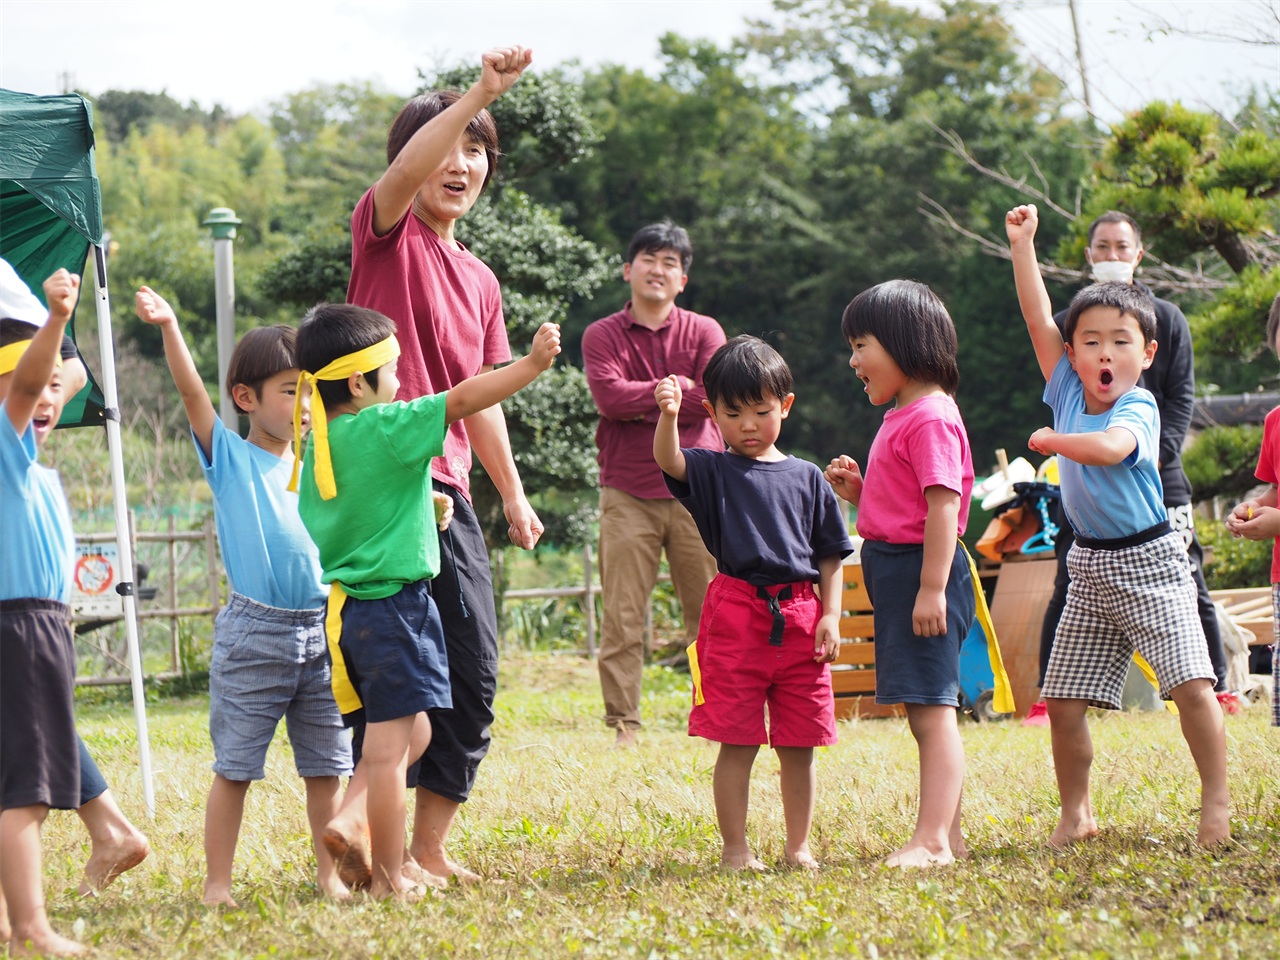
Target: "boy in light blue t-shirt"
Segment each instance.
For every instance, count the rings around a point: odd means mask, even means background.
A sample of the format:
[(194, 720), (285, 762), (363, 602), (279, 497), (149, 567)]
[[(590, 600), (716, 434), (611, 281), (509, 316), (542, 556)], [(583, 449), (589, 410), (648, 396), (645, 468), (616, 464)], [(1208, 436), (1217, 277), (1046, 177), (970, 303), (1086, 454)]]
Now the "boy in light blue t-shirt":
[(292, 468), (292, 417), (298, 372), (294, 352), (294, 329), (283, 326), (254, 329), (241, 338), (230, 360), (226, 385), (239, 411), (251, 421), (247, 440), (221, 422), (191, 358), (170, 305), (146, 286), (136, 296), (138, 317), (161, 328), (168, 364), (184, 403), (204, 474), (214, 495), (216, 523), (231, 596), (215, 620), (215, 637), (210, 672), (210, 733), (215, 751), (214, 775), (205, 815), (206, 904), (236, 904), (231, 895), (232, 867), (246, 793), (251, 782), (265, 778), (264, 760), (280, 719), (286, 719), (296, 767), (306, 784), (308, 817), (312, 829), (319, 887), (325, 895), (344, 900), (349, 894), (321, 840), (325, 825), (337, 812), (341, 797), (340, 777), (352, 773), (350, 741), (331, 691), (331, 669), (324, 629), (324, 607), (329, 589), (321, 582), (319, 554), (299, 517), (297, 494), (286, 491)]
[(1176, 702), (1183, 732), (1199, 770), (1202, 790), (1198, 842), (1208, 847), (1230, 837), (1223, 719), (1213, 689), (1216, 679), (1198, 615), (1197, 596), (1183, 540), (1169, 526), (1158, 471), (1159, 414), (1152, 395), (1136, 384), (1156, 354), (1155, 317), (1150, 299), (1131, 283), (1099, 283), (1081, 290), (1072, 301), (1063, 332), (1057, 330), (1032, 242), (1038, 221), (1034, 205), (1012, 209), (1005, 218), (1020, 304), (1047, 387), (1043, 398), (1054, 410), (1054, 427), (1037, 430), (1028, 441), (1032, 450), (1058, 457), (1063, 509), (1077, 536), (1067, 558), (1071, 584), (1041, 691), (1050, 715), (1054, 759), (1061, 800), (1061, 816), (1049, 842), (1057, 848), (1098, 833), (1089, 793), (1092, 747), (1086, 715), (1088, 705), (1119, 709), (1127, 666), (1136, 649), (1155, 672), (1162, 697)]

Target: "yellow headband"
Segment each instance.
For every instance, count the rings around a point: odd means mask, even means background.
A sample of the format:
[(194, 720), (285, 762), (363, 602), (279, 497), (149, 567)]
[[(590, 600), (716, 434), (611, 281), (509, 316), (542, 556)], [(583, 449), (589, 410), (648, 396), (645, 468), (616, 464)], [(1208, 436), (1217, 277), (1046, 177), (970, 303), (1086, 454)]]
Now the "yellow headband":
[[(15, 370), (21, 357), (25, 354), (33, 340), (25, 340), (12, 343), (0, 348), (0, 377)], [(58, 367), (62, 366), (62, 360), (59, 355), (54, 363)]]
[(302, 453), (301, 438), (302, 395), (304, 382), (312, 386), (311, 415), (312, 433), (315, 445), (314, 469), (317, 487), (324, 501), (336, 497), (336, 486), (330, 456), (327, 429), (327, 418), (321, 396), (316, 388), (318, 381), (347, 380), (352, 374), (372, 372), (400, 356), (399, 343), (393, 335), (378, 343), (335, 360), (317, 372), (301, 371), (298, 379), (293, 419), (294, 424), (295, 457), (289, 490), (297, 492)]

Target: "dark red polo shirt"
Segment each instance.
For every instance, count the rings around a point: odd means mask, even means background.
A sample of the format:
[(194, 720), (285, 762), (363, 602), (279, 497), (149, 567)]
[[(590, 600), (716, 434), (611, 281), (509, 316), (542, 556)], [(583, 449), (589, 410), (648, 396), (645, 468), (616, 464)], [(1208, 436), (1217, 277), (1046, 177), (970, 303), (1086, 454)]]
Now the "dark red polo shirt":
[(653, 330), (633, 320), (630, 300), (622, 311), (590, 324), (583, 335), (582, 348), (588, 384), (601, 417), (596, 434), (601, 485), (613, 487), (643, 499), (672, 499), (653, 456), (653, 443), (659, 411), (653, 395), (659, 381), (672, 374), (693, 380), (697, 387), (684, 392), (678, 423), (681, 447), (721, 450), (725, 447), (718, 428), (701, 405), (706, 395), (701, 383), (702, 373), (714, 352), (727, 340), (717, 320), (675, 306), (662, 326)]

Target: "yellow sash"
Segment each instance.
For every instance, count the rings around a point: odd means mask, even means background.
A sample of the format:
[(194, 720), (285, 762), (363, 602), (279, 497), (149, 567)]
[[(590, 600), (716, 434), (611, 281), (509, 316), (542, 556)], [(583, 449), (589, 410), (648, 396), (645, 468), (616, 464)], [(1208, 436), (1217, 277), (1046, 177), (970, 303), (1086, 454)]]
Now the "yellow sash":
[[(1159, 684), (1153, 669), (1141, 654), (1135, 649), (1133, 657), (1133, 661), (1139, 668), (1148, 682), (1159, 692)], [(1179, 712), (1174, 702), (1170, 700), (1163, 702), (1168, 710), (1176, 716)]]
[(975, 562), (961, 541), (960, 546), (965, 553), (968, 560), (975, 595), (977, 619), (981, 624), (987, 637), (989, 658), (994, 680), (993, 709), (996, 713), (1013, 713), (1016, 709), (1009, 680), (1003, 664), (1001, 652)]
[(702, 690), (702, 683), (695, 641), (686, 648), (694, 690), (694, 699), (695, 705), (703, 705), (705, 701)]
[(350, 714), (362, 709), (362, 702), (352, 683), (346, 670), (345, 659), (339, 645), (342, 628), (342, 612), (347, 596), (341, 584), (336, 581), (331, 584), (326, 614), (325, 627), (327, 642), (332, 661), (331, 674), (331, 685), (334, 696), (341, 713)]
[(317, 372), (300, 371), (296, 392), (293, 418), (294, 424), (294, 463), (288, 490), (297, 492), (300, 466), (303, 453), (301, 427), (303, 383), (311, 385), (311, 428), (315, 449), (314, 467), (316, 483), (322, 499), (327, 500), (336, 497), (336, 487), (332, 467), (327, 432), (328, 422), (322, 399), (316, 387), (318, 381), (345, 380), (354, 374), (371, 372), (397, 358), (400, 353), (398, 342), (393, 334), (379, 343), (336, 359)]

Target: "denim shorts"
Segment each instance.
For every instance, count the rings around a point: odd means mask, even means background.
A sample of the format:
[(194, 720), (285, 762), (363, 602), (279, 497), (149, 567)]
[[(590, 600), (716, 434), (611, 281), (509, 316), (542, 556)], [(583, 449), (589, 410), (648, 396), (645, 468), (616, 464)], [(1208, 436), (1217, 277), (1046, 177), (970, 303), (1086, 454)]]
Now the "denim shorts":
[(215, 619), (215, 635), (210, 674), (210, 732), (215, 752), (214, 772), (231, 781), (263, 780), (265, 758), (280, 719), (285, 718), (298, 774), (303, 777), (344, 776), (352, 772), (350, 740), (332, 693), (330, 661), (324, 629), (324, 609), (298, 611), (273, 608), (234, 593)]

